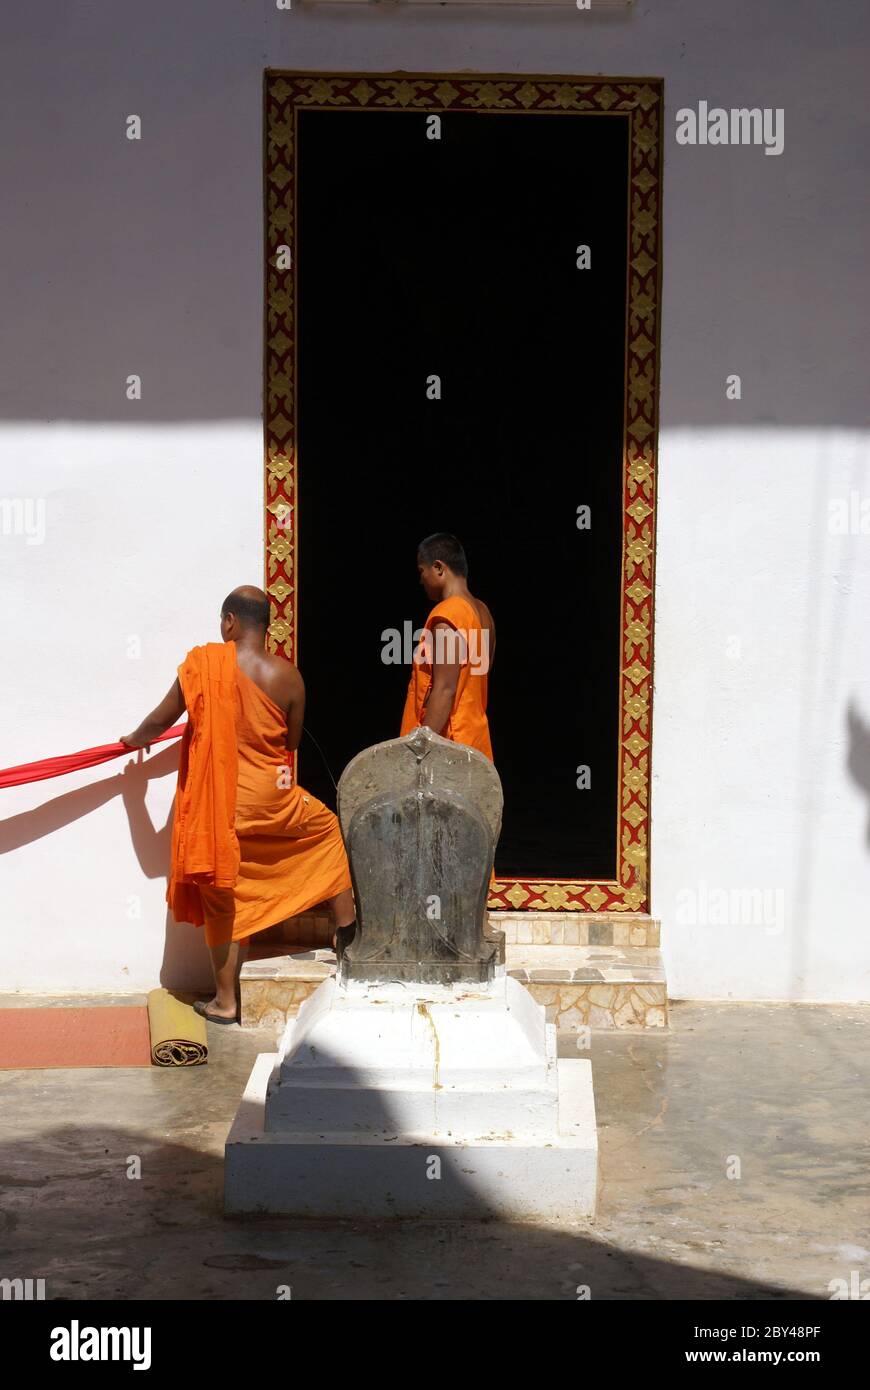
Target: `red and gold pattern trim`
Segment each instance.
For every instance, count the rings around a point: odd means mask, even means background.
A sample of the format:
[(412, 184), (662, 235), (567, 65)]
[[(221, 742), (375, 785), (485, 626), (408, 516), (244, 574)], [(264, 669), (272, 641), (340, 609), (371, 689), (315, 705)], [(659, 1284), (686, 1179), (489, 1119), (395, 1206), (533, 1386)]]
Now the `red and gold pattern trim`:
[(265, 86), (265, 233), (266, 281), (265, 328), (265, 586), (274, 606), (270, 634), (272, 649), (294, 657), (297, 625), (296, 333), (296, 120), (299, 109), (498, 112), (629, 117), (630, 131), (622, 572), (619, 771), (616, 880), (611, 881), (497, 880), (489, 901), (490, 909), (636, 913), (649, 911), (649, 825), (657, 420), (660, 335), (662, 80), (653, 78), (586, 78), (569, 76), (313, 73), (267, 71)]

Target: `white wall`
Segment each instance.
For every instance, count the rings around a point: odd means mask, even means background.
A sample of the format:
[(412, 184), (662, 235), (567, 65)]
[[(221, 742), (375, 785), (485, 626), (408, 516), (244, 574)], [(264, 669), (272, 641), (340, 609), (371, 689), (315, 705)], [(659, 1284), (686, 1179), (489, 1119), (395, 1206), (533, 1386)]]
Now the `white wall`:
[[(0, 433), (0, 495), (18, 495), (32, 465), (30, 486), (46, 503), (45, 541), (32, 546), (21, 536), (3, 537), (4, 722), (0, 735), (0, 767), (108, 743), (129, 732), (166, 692), (187, 649), (202, 641), (219, 640), (220, 601), (237, 583), (260, 579), (262, 434), (256, 420), (214, 422), (131, 425), (89, 423), (7, 424)], [(55, 780), (0, 791), (0, 890), (2, 894), (0, 989), (117, 990), (152, 988), (160, 972), (168, 981), (208, 981), (209, 967), (201, 933), (186, 925), (168, 927), (165, 899), (170, 811), (180, 748), (177, 742), (153, 750), (146, 769), (136, 755)]]
[[(84, 4), (6, 0), (6, 71), (0, 87), (0, 182), (7, 200), (1, 260), (8, 279), (0, 328), (0, 497), (46, 499), (45, 543), (0, 535), (4, 669), (0, 767), (111, 740), (136, 722), (164, 691), (188, 646), (216, 636), (216, 607), (230, 586), (261, 575), (261, 84), (263, 67), (661, 74), (666, 80), (665, 245), (652, 874), (673, 993), (696, 997), (856, 999), (870, 997), (870, 662), (866, 653), (870, 537), (828, 531), (829, 498), (869, 493), (866, 391), (867, 106), (868, 16), (854, 1), (640, 0), (635, 13), (277, 10), (270, 0)], [(196, 984), (209, 974), (200, 936), (187, 927), (166, 931), (163, 868), (174, 755), (164, 751), (122, 799), (117, 766), (0, 793), (0, 989), (145, 989), (156, 982)], [(675, 110), (699, 102), (785, 108), (785, 153), (771, 158), (757, 148), (678, 148), (673, 140)], [(691, 926), (692, 906), (744, 888), (762, 895), (754, 921)], [(133, 371), (143, 376), (143, 401), (126, 402), (123, 381)], [(741, 373), (743, 400), (725, 400), (727, 373)], [(143, 141), (123, 138), (128, 114), (143, 117)], [(141, 658), (128, 656), (130, 637), (141, 639)]]
[(667, 430), (660, 486), (653, 784), (653, 909), (661, 918), (670, 991), (676, 997), (866, 1000), (870, 991), (870, 699), (867, 633), (870, 592), (870, 516), (863, 536), (829, 533), (829, 498), (870, 497), (870, 441), (866, 432), (759, 427)]

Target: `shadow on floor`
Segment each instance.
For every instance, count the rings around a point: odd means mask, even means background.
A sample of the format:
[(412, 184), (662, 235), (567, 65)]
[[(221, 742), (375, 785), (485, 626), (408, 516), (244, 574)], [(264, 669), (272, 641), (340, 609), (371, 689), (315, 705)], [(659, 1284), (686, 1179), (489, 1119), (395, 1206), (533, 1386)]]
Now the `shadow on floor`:
[[(290, 1284), (293, 1299), (576, 1300), (585, 1285), (592, 1300), (827, 1299), (828, 1280), (857, 1268), (863, 1278), (870, 1255), (861, 1242), (868, 1183), (861, 1159), (867, 1123), (858, 1100), (868, 1062), (868, 1012), (850, 1008), (677, 1004), (669, 1035), (593, 1036), (592, 1053), (601, 1148), (599, 1210), (595, 1221), (559, 1229), (488, 1221), (318, 1222), (281, 1217), (224, 1217), (222, 1202), (223, 1144), (255, 1056), (275, 1048), (272, 1034), (211, 1027), (209, 1066), (181, 1070), (0, 1073), (3, 1128), (0, 1150), (1, 1277), (46, 1278), (48, 1298), (275, 1299), (278, 1285)], [(727, 1181), (724, 1164), (736, 1153), (744, 1165), (741, 1182)], [(134, 1157), (141, 1159), (141, 1179), (126, 1176)]]

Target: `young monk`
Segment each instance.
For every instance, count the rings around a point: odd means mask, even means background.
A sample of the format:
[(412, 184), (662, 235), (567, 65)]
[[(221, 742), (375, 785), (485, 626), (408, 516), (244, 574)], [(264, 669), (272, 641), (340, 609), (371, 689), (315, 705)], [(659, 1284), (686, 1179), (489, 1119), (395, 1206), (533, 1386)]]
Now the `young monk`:
[(236, 1022), (238, 978), (251, 935), (325, 901), (330, 905), (336, 930), (349, 940), (353, 933), (354, 911), (349, 868), (337, 819), (327, 807), (291, 780), (287, 756), (298, 747), (302, 732), (305, 701), (303, 680), (295, 666), (265, 649), (270, 610), (268, 596), (258, 588), (243, 585), (228, 596), (221, 609), (221, 643), (191, 649), (165, 699), (122, 742), (133, 748), (144, 747), (176, 722), (186, 707), (188, 715), (180, 762), (172, 842), (172, 866), (167, 898), (176, 920), (204, 924), (217, 987), (211, 1001), (193, 1005), (208, 1021), (224, 1024)]
[(493, 760), (487, 716), (488, 674), (492, 667), (495, 648), (495, 625), (487, 605), (470, 593), (467, 581), (468, 565), (463, 547), (454, 535), (439, 532), (424, 539), (417, 548), (417, 566), (422, 586), (433, 605), (415, 655), (401, 726), (402, 737), (422, 724), (445, 738), (476, 748)]

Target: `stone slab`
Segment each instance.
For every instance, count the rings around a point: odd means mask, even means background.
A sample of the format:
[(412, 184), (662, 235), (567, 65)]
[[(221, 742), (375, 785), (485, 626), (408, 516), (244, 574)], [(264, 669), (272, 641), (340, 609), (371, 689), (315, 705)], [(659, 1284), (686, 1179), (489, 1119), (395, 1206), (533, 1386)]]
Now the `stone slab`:
[[(343, 982), (405, 982), (413, 986), (436, 982), (480, 982), (492, 979), (503, 955), (499, 944), (485, 937), (487, 892), (493, 855), (493, 836), (485, 816), (473, 801), (436, 782), (432, 785), (392, 788), (370, 798), (356, 809), (344, 834), (353, 883), (357, 925), (352, 941), (340, 952), (338, 971)], [(364, 760), (372, 781), (381, 755), (399, 784), (405, 766), (393, 767), (389, 756), (398, 750), (413, 767), (417, 766), (403, 740), (376, 746), (354, 760), (352, 768)], [(500, 797), (497, 775), (481, 754), (484, 763)], [(426, 767), (433, 778), (437, 769), (426, 759)], [(339, 786), (339, 799), (349, 773), (344, 773)]]
[(476, 807), (490, 828), (493, 845), (497, 844), (500, 834), (503, 803), (501, 784), (493, 764), (479, 751), (443, 738), (422, 726), (403, 738), (389, 740), (363, 750), (350, 761), (341, 776), (338, 789), (338, 813), (343, 833), (347, 837), (354, 814), (373, 798), (387, 791), (416, 790), (436, 782), (439, 787), (459, 795)]

